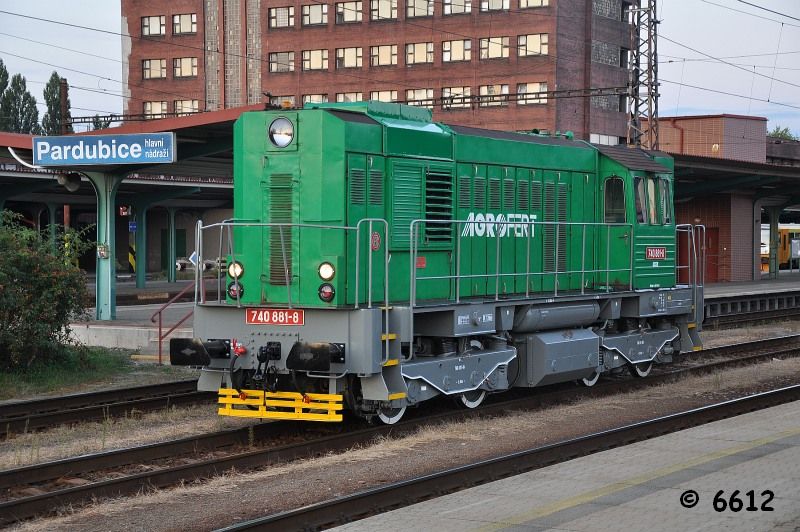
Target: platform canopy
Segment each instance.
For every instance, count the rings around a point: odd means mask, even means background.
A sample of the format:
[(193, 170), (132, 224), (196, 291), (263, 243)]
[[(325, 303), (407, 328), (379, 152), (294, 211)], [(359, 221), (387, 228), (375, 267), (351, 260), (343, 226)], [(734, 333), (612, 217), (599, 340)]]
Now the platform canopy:
[[(115, 319), (115, 261), (108, 259), (115, 257), (114, 219), (117, 205), (136, 205), (144, 214), (139, 229), (142, 247), (146, 246), (144, 219), (147, 209), (156, 204), (167, 205), (173, 208), (222, 208), (231, 206), (233, 182), (233, 122), (244, 112), (264, 109), (261, 104), (179, 117), (132, 122), (116, 128), (71, 135), (77, 137), (104, 134), (128, 134), (170, 132), (175, 134), (175, 162), (154, 165), (106, 164), (37, 168), (32, 166), (32, 136), (0, 132), (0, 210), (9, 200), (54, 205), (95, 204), (97, 209), (96, 318), (100, 320)], [(137, 268), (137, 286), (144, 283), (144, 268)], [(55, 210), (51, 206), (51, 220)]]

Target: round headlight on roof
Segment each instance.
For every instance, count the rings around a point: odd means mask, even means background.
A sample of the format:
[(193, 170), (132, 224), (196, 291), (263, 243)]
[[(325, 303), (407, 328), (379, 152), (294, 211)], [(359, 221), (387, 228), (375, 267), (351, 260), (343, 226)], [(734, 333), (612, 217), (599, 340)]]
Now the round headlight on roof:
[(294, 127), (291, 121), (284, 117), (280, 117), (272, 121), (268, 129), (269, 138), (271, 143), (278, 148), (283, 148), (287, 146), (292, 142), (294, 135)]

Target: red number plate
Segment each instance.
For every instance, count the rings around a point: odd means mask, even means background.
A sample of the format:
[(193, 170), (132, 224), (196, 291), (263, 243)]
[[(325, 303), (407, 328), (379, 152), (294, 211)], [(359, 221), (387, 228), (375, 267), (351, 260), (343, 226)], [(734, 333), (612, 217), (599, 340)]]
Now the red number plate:
[(304, 325), (304, 310), (288, 309), (248, 308), (246, 311), (246, 324), (263, 325), (276, 325), (299, 326)]
[(666, 258), (666, 247), (647, 247), (645, 257), (648, 260), (658, 260)]

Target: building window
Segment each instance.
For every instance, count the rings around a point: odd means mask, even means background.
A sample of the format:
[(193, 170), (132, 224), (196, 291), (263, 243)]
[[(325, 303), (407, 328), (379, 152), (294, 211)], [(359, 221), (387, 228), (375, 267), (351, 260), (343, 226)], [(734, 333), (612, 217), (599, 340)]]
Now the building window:
[(532, 82), (530, 83), (523, 83), (517, 84), (517, 101), (518, 105), (540, 104), (547, 104), (547, 95), (538, 93), (547, 93), (547, 82)]
[(520, 0), (519, 7), (522, 8), (543, 7), (549, 5), (549, 0)]
[(484, 59), (507, 58), (509, 55), (509, 37), (494, 37), (490, 38), (484, 38), (480, 39), (480, 59)]
[(143, 113), (146, 119), (151, 119), (164, 118), (168, 112), (167, 101), (144, 101), (143, 104)]
[(363, 92), (348, 92), (346, 93), (337, 93), (336, 97), (336, 101), (340, 103), (345, 102), (359, 102), (363, 101)]
[(471, 87), (446, 87), (442, 88), (442, 108), (446, 109), (469, 108), (471, 100)]
[(174, 109), (177, 116), (186, 116), (186, 115), (199, 112), (199, 100), (174, 100)]
[(142, 71), (143, 79), (153, 79), (166, 78), (166, 59), (147, 59), (142, 61)]
[(158, 36), (165, 35), (165, 16), (150, 16), (148, 17), (142, 17), (141, 21), (142, 25), (142, 36)]
[(191, 14), (183, 14), (173, 15), (173, 35), (186, 34), (193, 34), (197, 33), (197, 16), (196, 12)]
[(373, 100), (385, 102), (397, 102), (398, 98), (398, 92), (395, 90), (386, 90), (382, 91), (372, 91), (370, 94), (370, 99)]
[(316, 70), (328, 70), (328, 49), (323, 49), (321, 50), (305, 50), (302, 52), (303, 56), (303, 71)]
[(620, 142), (620, 138), (616, 136), (600, 134), (594, 133), (590, 133), (590, 143), (596, 144), (611, 145), (618, 145)]
[(373, 66), (382, 66), (397, 65), (397, 45), (383, 45), (381, 46), (374, 46), (370, 47), (370, 64)]
[(269, 71), (273, 73), (288, 72), (294, 72), (294, 52), (275, 52), (269, 54)]
[(173, 75), (175, 78), (186, 77), (196, 77), (198, 73), (197, 68), (198, 61), (196, 57), (187, 57), (185, 58), (177, 58), (173, 59)]
[(362, 67), (362, 47), (354, 47), (352, 48), (340, 48), (336, 49), (336, 69), (345, 68), (358, 68)]
[(371, 0), (370, 4), (371, 8), (371, 20), (380, 20), (397, 19), (397, 0)]
[(480, 10), (483, 12), (499, 10), (509, 10), (509, 0), (481, 0), (481, 6)]
[(409, 18), (418, 17), (433, 16), (434, 5), (433, 0), (407, 0), (406, 5), (406, 17)]
[(496, 106), (506, 106), (508, 103), (508, 84), (496, 84), (494, 85), (484, 85), (479, 87), (479, 106), (483, 107)]
[(363, 5), (361, 1), (352, 1), (350, 2), (346, 2), (336, 3), (336, 24), (353, 23), (362, 21), (362, 15)]
[(526, 35), (518, 35), (518, 44), (517, 53), (519, 57), (538, 55), (548, 55), (548, 34), (530, 34)]
[(454, 41), (442, 41), (442, 58), (443, 62), (464, 61), (471, 61), (471, 40), (456, 40)]
[(293, 6), (287, 7), (269, 8), (269, 24), (270, 28), (293, 27), (295, 23), (294, 18), (295, 11)]
[(471, 11), (471, 0), (444, 0), (443, 9), (444, 15), (452, 15), (470, 13)]
[(295, 95), (284, 95), (282, 96), (272, 96), (270, 99), (270, 103), (272, 106), (284, 108), (291, 108), (295, 106)]
[(324, 103), (328, 102), (328, 98), (327, 94), (307, 94), (302, 97), (303, 104), (310, 103)]
[(314, 4), (312, 5), (306, 5), (302, 6), (302, 26), (319, 25), (323, 25), (328, 23), (328, 4)]
[(406, 65), (409, 66), (414, 64), (427, 63), (433, 63), (433, 42), (427, 42), (425, 43), (416, 43), (406, 44)]
[(406, 90), (406, 102), (408, 105), (421, 106), (429, 108), (433, 107), (433, 88), (427, 88), (425, 89), (410, 89)]

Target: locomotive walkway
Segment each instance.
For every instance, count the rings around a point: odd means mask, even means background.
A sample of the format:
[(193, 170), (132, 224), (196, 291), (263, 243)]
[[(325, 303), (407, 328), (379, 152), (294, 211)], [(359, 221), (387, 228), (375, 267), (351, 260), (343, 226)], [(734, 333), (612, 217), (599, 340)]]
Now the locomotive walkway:
[[(150, 320), (150, 316), (191, 282), (179, 281), (172, 283), (161, 281), (149, 281), (145, 289), (137, 289), (134, 280), (120, 276), (117, 285), (117, 302), (116, 319), (112, 321), (90, 320), (73, 324), (75, 337), (86, 344), (108, 347), (119, 347), (139, 350), (145, 360), (154, 360), (153, 355), (158, 352), (157, 327)], [(719, 283), (705, 286), (706, 301), (723, 300), (727, 298), (766, 295), (797, 295), (800, 300), (800, 272), (783, 272), (778, 278), (743, 282)], [(179, 321), (192, 307), (190, 290), (187, 301), (175, 303), (164, 311), (163, 320), (166, 330)], [(191, 337), (192, 317), (170, 336), (181, 337)], [(164, 359), (168, 361), (168, 339), (163, 344)], [(212, 290), (212, 283), (208, 281), (206, 290)], [(95, 283), (89, 283), (91, 290)]]

